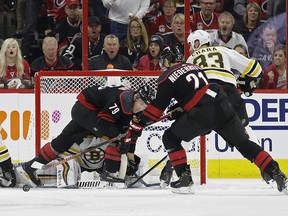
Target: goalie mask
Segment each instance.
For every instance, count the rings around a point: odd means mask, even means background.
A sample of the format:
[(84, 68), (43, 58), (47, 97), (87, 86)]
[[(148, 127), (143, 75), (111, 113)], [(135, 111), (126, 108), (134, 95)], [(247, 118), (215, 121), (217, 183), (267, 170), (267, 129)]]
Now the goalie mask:
[[(201, 46), (206, 44), (211, 45), (211, 38), (209, 33), (203, 30), (197, 30), (195, 31), (190, 33), (187, 39), (188, 44), (192, 47), (194, 51), (198, 50)], [(195, 43), (197, 40), (199, 43), (196, 47)]]

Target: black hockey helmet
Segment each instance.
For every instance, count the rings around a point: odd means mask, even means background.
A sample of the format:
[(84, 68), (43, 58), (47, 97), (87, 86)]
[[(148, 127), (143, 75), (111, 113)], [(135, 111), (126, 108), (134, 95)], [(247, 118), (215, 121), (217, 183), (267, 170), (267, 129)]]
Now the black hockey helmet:
[(137, 95), (136, 98), (137, 100), (137, 96), (143, 100), (146, 104), (149, 104), (154, 98), (155, 100), (155, 92), (150, 86), (146, 85), (142, 86), (134, 93)]
[(168, 63), (178, 63), (176, 62), (180, 63), (183, 62), (184, 57), (180, 50), (178, 46), (167, 46), (169, 47), (165, 47), (162, 52), (160, 57), (163, 62), (164, 62), (164, 59), (166, 59), (170, 62)]

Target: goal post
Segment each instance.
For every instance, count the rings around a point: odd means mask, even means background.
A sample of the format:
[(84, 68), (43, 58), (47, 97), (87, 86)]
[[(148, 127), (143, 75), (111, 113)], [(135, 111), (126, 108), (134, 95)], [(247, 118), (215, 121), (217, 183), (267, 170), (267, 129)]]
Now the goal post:
[[(148, 85), (157, 92), (157, 80), (161, 72), (159, 71), (125, 71), (107, 70), (105, 71), (44, 71), (38, 72), (35, 76), (35, 144), (36, 154), (38, 154), (42, 146), (60, 134), (64, 127), (68, 124), (71, 119), (71, 109), (76, 101), (76, 96), (84, 89), (96, 85), (102, 86), (117, 85), (123, 85), (130, 89), (137, 89), (143, 85)], [(144, 129), (142, 135), (137, 141), (136, 152), (141, 158), (143, 162), (143, 171), (151, 167), (167, 154), (162, 143), (162, 133), (171, 125), (171, 121), (165, 119), (160, 122), (149, 126)], [(192, 142), (182, 144), (186, 150), (189, 164), (192, 170), (192, 174), (197, 176), (198, 180), (201, 184), (206, 183), (206, 158), (205, 137), (197, 137)], [(153, 175), (159, 182), (159, 177), (161, 170), (165, 163), (161, 163), (151, 174), (150, 179), (153, 179)]]

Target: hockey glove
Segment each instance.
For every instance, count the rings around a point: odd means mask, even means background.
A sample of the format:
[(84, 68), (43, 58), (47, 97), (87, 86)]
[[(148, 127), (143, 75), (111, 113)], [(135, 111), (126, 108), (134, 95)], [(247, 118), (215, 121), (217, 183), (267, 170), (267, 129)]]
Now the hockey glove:
[(126, 142), (124, 141), (125, 139), (126, 138), (119, 140), (115, 142), (115, 143), (120, 154), (125, 154), (129, 151), (130, 147), (130, 142)]
[(130, 125), (125, 138), (124, 141), (127, 142), (129, 141), (130, 142), (132, 138), (136, 138), (141, 136), (143, 128), (144, 128), (144, 125), (142, 124), (141, 123), (138, 119), (134, 118), (130, 121)]
[(138, 170), (139, 165), (141, 160), (137, 155), (133, 156), (135, 157), (135, 160), (129, 160), (128, 163), (126, 174), (127, 176), (131, 176), (135, 175), (135, 174)]
[(168, 112), (171, 114), (166, 118), (169, 120), (174, 120), (178, 118), (183, 114), (183, 110), (181, 106), (177, 103), (175, 104), (171, 107), (168, 110)]
[(239, 77), (237, 80), (237, 84), (238, 84), (240, 89), (244, 92), (244, 94), (248, 97), (252, 96), (253, 93), (256, 88), (256, 85), (255, 78), (247, 77)]

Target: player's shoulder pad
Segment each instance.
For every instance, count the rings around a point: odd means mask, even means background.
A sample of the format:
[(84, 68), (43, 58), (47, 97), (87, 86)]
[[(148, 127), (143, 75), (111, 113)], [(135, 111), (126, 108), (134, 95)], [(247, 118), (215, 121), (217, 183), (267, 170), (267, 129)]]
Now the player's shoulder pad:
[(132, 112), (133, 101), (133, 97), (135, 92), (132, 90), (126, 90), (122, 92), (119, 97), (121, 107), (124, 114), (131, 114)]

